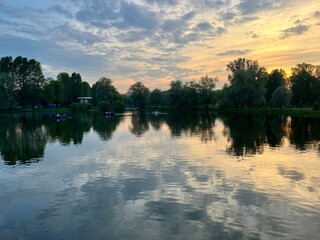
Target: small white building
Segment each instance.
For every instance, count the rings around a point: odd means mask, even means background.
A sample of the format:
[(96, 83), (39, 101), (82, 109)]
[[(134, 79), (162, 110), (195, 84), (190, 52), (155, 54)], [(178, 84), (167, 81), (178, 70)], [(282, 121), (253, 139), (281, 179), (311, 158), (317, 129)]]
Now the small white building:
[(91, 99), (92, 101), (92, 97), (79, 97), (77, 98), (80, 102), (81, 103), (88, 103)]

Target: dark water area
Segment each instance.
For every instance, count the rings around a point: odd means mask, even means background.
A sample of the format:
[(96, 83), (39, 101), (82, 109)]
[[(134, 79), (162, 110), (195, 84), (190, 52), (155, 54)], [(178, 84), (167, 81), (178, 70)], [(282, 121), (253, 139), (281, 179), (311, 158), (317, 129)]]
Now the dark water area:
[(153, 116), (149, 115), (115, 116), (107, 117), (93, 113), (73, 115), (71, 119), (56, 121), (48, 114), (0, 114), (0, 239), (319, 239), (320, 233), (320, 119), (295, 117), (242, 115), (238, 114), (220, 115), (204, 112), (177, 112), (164, 115)]

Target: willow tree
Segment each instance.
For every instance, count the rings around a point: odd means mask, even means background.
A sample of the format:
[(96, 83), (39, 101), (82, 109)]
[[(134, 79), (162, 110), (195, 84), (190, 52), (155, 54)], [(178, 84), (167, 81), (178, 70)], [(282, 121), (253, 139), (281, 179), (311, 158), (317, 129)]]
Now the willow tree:
[(129, 89), (127, 93), (127, 95), (131, 100), (133, 105), (140, 108), (140, 110), (144, 110), (146, 106), (148, 97), (150, 92), (150, 90), (141, 82), (137, 82), (129, 87)]
[(228, 74), (229, 85), (227, 91), (226, 99), (229, 106), (238, 107), (248, 107), (261, 106), (266, 103), (266, 85), (268, 74), (265, 68), (259, 65), (256, 60), (249, 60), (244, 58), (240, 58), (235, 60), (227, 65), (227, 71), (231, 72)]

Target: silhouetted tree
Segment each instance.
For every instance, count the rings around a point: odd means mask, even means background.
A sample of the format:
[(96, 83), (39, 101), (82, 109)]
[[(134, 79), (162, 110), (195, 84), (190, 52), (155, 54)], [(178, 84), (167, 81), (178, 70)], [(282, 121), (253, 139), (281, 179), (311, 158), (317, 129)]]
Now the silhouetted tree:
[(204, 105), (207, 109), (211, 103), (212, 103), (214, 94), (214, 90), (218, 81), (218, 78), (210, 78), (206, 75), (205, 77), (201, 77), (200, 81), (199, 82), (196, 86), (199, 94), (200, 103)]
[(138, 82), (130, 86), (128, 91), (127, 94), (128, 97), (131, 98), (132, 103), (135, 107), (139, 107), (141, 110), (145, 109), (147, 103), (147, 99), (149, 95), (150, 90), (146, 87), (144, 85), (142, 82)]
[(14, 107), (16, 103), (15, 98), (15, 94), (14, 90), (15, 86), (14, 85), (14, 81), (12, 81), (6, 73), (0, 73), (0, 108), (10, 108)]
[(296, 67), (292, 68), (292, 75), (290, 79), (291, 80), (292, 100), (293, 104), (299, 106), (305, 105), (306, 106), (312, 106), (313, 102), (319, 99), (320, 92), (318, 91), (317, 87), (320, 80), (320, 76), (319, 72), (320, 66), (316, 66), (311, 64), (302, 63), (297, 65)]
[(150, 105), (156, 108), (161, 105), (162, 105), (163, 101), (162, 100), (163, 96), (162, 95), (162, 91), (159, 89), (155, 89), (150, 93), (148, 101), (149, 105)]
[(226, 96), (228, 105), (235, 107), (247, 107), (260, 106), (265, 104), (266, 102), (265, 96), (266, 92), (265, 86), (268, 75), (265, 68), (260, 66), (257, 61), (249, 60), (244, 58), (240, 58), (235, 60), (227, 65), (227, 69), (230, 73), (228, 77), (230, 85), (225, 91)]
[(41, 64), (33, 59), (28, 60), (28, 59), (24, 57), (19, 56), (14, 59), (11, 57), (7, 57), (1, 58), (0, 63), (0, 73), (5, 74), (6, 78), (14, 82), (14, 87), (16, 94), (17, 100), (20, 104), (23, 109), (29, 104), (33, 107), (40, 102), (41, 94), (42, 87), (44, 83), (44, 77), (42, 71)]
[(273, 92), (271, 102), (272, 102), (272, 106), (277, 107), (285, 107), (290, 105), (291, 101), (292, 93), (291, 95), (291, 90), (284, 86), (280, 86)]
[(271, 100), (273, 92), (279, 87), (282, 86), (287, 86), (286, 76), (286, 72), (282, 69), (274, 69), (276, 70), (272, 70), (272, 71), (268, 76), (266, 87), (267, 91), (266, 96), (267, 103), (268, 102)]

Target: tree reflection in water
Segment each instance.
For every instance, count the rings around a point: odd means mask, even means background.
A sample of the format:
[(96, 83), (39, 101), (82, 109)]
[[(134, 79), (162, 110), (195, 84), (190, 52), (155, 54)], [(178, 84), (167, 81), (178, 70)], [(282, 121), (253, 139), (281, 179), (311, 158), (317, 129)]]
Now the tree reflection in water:
[[(215, 112), (197, 111), (182, 111), (178, 112), (174, 112), (164, 115), (153, 116), (145, 114), (137, 114), (131, 116), (131, 124), (129, 128), (130, 132), (139, 138), (148, 131), (153, 130), (158, 131), (165, 125), (167, 125), (172, 137), (178, 137), (183, 134), (188, 137), (198, 137), (204, 144), (215, 140), (215, 124), (217, 119), (221, 119), (224, 126), (223, 134), (227, 139), (229, 145), (226, 150), (229, 154), (238, 156), (262, 154), (266, 145), (273, 147), (280, 147), (284, 144), (284, 140), (288, 139), (291, 145), (300, 151), (304, 151), (312, 146), (320, 151), (320, 127), (318, 118), (287, 117), (281, 116), (267, 116), (243, 114), (231, 114), (219, 115)], [(101, 140), (106, 141), (111, 139), (118, 126), (126, 118), (122, 116), (115, 116), (108, 118), (97, 113), (86, 113), (74, 114), (72, 119), (58, 122), (45, 115), (28, 113), (29, 114), (5, 114), (0, 117), (0, 148), (2, 159), (8, 164), (13, 165), (18, 163), (23, 164), (39, 161), (43, 155), (47, 142), (59, 141), (62, 145), (81, 144), (83, 140), (84, 134), (89, 132), (92, 128), (100, 136)]]
[(41, 117), (31, 114), (22, 114), (20, 115), (2, 115), (0, 119), (0, 149), (3, 160), (9, 165), (14, 165), (18, 162), (22, 164), (34, 162), (38, 162), (43, 156), (45, 147), (48, 140), (48, 134), (46, 129), (41, 122)]

